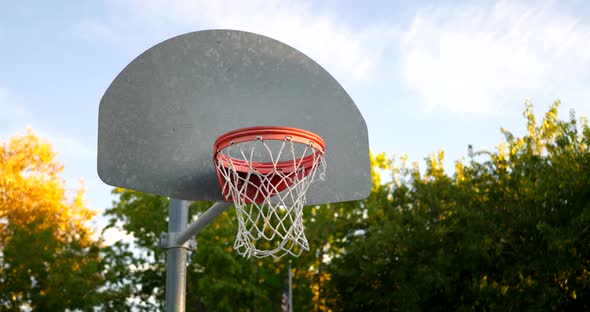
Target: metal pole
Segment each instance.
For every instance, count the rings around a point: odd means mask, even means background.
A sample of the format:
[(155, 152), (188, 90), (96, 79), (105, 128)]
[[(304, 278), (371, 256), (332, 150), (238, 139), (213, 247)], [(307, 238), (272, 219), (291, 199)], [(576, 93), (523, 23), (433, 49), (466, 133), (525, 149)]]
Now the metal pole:
[[(171, 312), (185, 312), (186, 279), (187, 247), (176, 246), (167, 249), (167, 262), (166, 285), (166, 311)], [(170, 198), (168, 233), (176, 233), (181, 232), (187, 227), (188, 219), (188, 208), (189, 202)]]
[(188, 226), (185, 230), (179, 232), (175, 243), (181, 245), (188, 241), (188, 240), (192, 238), (206, 226), (222, 213), (229, 207), (233, 204), (229, 202), (216, 202), (194, 222)]
[(293, 312), (293, 306), (292, 289), (292, 274), (291, 265), (292, 261), (290, 259), (289, 261), (289, 273), (288, 277), (289, 281), (289, 312)]
[(232, 204), (228, 202), (217, 202), (198, 218), (195, 222), (188, 226), (188, 210), (189, 202), (170, 198), (168, 233), (161, 233), (160, 242), (160, 247), (167, 250), (166, 296), (166, 311), (171, 312), (185, 312), (186, 288), (186, 276), (187, 254), (189, 248), (192, 249), (195, 245), (192, 238), (208, 224), (227, 209)]

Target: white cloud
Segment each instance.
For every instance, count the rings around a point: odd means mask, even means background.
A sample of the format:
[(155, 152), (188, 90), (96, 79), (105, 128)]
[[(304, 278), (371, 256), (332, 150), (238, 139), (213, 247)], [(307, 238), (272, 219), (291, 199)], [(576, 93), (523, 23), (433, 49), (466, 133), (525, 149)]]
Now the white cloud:
[[(21, 99), (8, 89), (0, 87), (0, 123), (2, 126), (1, 131), (14, 131), (14, 127), (19, 127), (23, 124), (25, 124), (32, 118), (32, 114)], [(0, 133), (0, 135), (5, 135), (5, 133)]]
[(64, 170), (61, 176), (65, 179), (66, 185), (70, 198), (80, 187), (81, 178), (89, 191), (85, 196), (91, 208), (100, 212), (111, 203), (108, 196), (97, 197), (98, 191), (103, 191), (103, 195), (108, 193), (111, 188), (105, 188), (103, 183), (99, 182), (96, 172), (96, 147), (89, 142), (83, 140), (74, 134), (61, 131), (49, 130), (41, 129), (37, 130), (33, 128), (39, 137), (46, 139), (51, 143), (53, 148), (57, 153), (57, 161), (64, 165)]
[[(430, 111), (448, 110), (458, 113), (491, 114), (500, 110), (499, 103), (502, 97), (516, 97), (520, 104), (527, 96), (543, 94), (549, 97), (558, 96), (555, 92), (575, 92), (569, 86), (589, 77), (587, 71), (590, 61), (590, 26), (566, 11), (548, 2), (536, 7), (519, 4), (515, 1), (501, 1), (487, 6), (477, 6), (473, 3), (466, 7), (422, 9), (417, 12), (410, 27), (401, 37), (400, 48), (401, 75), (404, 82), (424, 99)], [(586, 90), (586, 99), (590, 95)]]
[(361, 80), (371, 77), (377, 69), (383, 51), (396, 35), (390, 27), (379, 25), (359, 28), (349, 25), (333, 16), (315, 12), (310, 5), (300, 1), (284, 1), (260, 0), (250, 1), (178, 0), (172, 1), (136, 0), (127, 2), (115, 1), (110, 2), (111, 16), (100, 22), (85, 22), (80, 25), (85, 35), (103, 39), (110, 36), (112, 41), (122, 41), (111, 36), (124, 36), (130, 39), (139, 34), (154, 34), (159, 40), (185, 32), (213, 28), (238, 29), (262, 34), (284, 42), (302, 51), (321, 64), (326, 66), (328, 70), (346, 79)]
[(62, 157), (74, 161), (89, 161), (93, 160), (96, 156), (96, 147), (88, 145), (88, 142), (84, 142), (74, 136), (66, 135), (56, 132), (51, 131), (47, 132), (41, 132), (40, 136), (47, 138), (50, 140), (55, 150), (57, 151), (60, 158)]
[(101, 233), (107, 225), (102, 223), (95, 232), (94, 239), (98, 239), (102, 235), (105, 244), (110, 246), (119, 241), (126, 243), (133, 243), (134, 239), (133, 235), (127, 233), (116, 228), (110, 228), (105, 231)]
[[(79, 185), (78, 180), (84, 175), (88, 176), (88, 172), (84, 170), (86, 164), (95, 163), (96, 152), (96, 148), (77, 138), (70, 133), (65, 134), (61, 132), (52, 130), (46, 130), (39, 126), (39, 123), (33, 112), (29, 110), (22, 98), (5, 88), (0, 88), (0, 140), (4, 140), (17, 133), (23, 134), (27, 126), (31, 126), (34, 132), (41, 138), (50, 142), (53, 148), (58, 154), (58, 161), (66, 165), (64, 173), (70, 177), (67, 181), (68, 189), (77, 189)], [(71, 174), (72, 171), (77, 174)]]

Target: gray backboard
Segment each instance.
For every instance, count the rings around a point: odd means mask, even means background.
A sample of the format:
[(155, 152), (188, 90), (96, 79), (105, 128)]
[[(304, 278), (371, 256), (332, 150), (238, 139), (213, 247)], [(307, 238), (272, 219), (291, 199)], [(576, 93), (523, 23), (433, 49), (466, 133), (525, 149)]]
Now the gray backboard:
[(308, 193), (308, 205), (355, 200), (367, 197), (371, 187), (370, 165), (367, 126), (357, 107), (339, 83), (317, 63), (296, 49), (268, 37), (242, 31), (228, 30), (207, 30), (185, 34), (169, 39), (151, 48), (132, 61), (113, 81), (100, 101), (98, 139), (98, 173), (102, 180), (110, 185), (187, 200), (223, 200), (213, 164), (213, 143), (222, 134), (240, 128), (254, 126), (286, 126), (304, 129), (320, 135), (326, 142), (327, 179), (313, 184)]

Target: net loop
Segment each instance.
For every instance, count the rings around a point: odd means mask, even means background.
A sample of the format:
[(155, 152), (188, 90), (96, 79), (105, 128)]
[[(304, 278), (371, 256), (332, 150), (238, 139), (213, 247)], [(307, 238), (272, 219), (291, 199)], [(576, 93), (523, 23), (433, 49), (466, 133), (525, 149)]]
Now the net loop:
[(233, 248), (241, 255), (248, 257), (267, 257), (280, 258), (288, 254), (298, 256), (305, 250), (309, 250), (308, 242), (304, 232), (303, 217), (303, 207), (306, 202), (306, 194), (310, 186), (319, 179), (324, 180), (326, 165), (324, 154), (325, 143), (322, 138), (308, 131), (294, 128), (280, 127), (253, 127), (233, 131), (223, 135), (215, 142), (214, 161), (222, 193), (227, 201), (233, 201), (236, 208), (238, 223), (238, 231)]

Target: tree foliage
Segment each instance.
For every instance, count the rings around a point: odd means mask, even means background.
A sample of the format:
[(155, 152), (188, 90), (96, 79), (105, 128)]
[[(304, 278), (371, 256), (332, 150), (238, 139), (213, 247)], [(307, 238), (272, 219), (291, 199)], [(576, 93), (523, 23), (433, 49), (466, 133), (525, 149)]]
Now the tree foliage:
[(84, 200), (85, 189), (82, 185), (70, 199), (64, 181), (59, 175), (63, 169), (62, 165), (56, 161), (56, 155), (50, 144), (40, 139), (29, 129), (26, 134), (11, 137), (7, 142), (0, 142), (0, 309), (5, 310), (20, 311), (23, 306), (36, 311), (91, 310), (95, 307), (102, 305), (103, 298), (100, 290), (104, 283), (102, 272), (101, 248), (99, 242), (92, 239), (92, 232), (87, 222), (96, 214), (86, 206)]
[[(557, 101), (538, 123), (529, 102), (524, 113), (527, 131), (521, 138), (504, 129), (505, 140), (492, 151), (474, 152), (470, 146), (467, 161), (457, 161), (452, 175), (445, 172), (443, 151), (426, 158), (426, 168), (420, 169), (417, 163), (409, 164), (406, 156), (388, 159), (384, 154), (371, 154), (373, 186), (370, 198), (360, 201), (304, 207), (304, 219), (310, 250), (293, 260), (294, 284), (294, 306), (301, 311), (496, 310), (589, 310), (590, 282), (590, 130), (584, 119), (559, 120)], [(287, 259), (276, 262), (271, 259), (244, 259), (232, 250), (237, 225), (234, 208), (231, 207), (197, 236), (198, 248), (192, 255), (187, 270), (187, 311), (275, 311), (279, 309), (282, 290), (287, 273)], [(135, 249), (120, 242), (109, 259), (119, 259), (112, 269), (129, 288), (134, 299), (130, 301), (139, 309), (158, 310), (163, 307), (165, 276), (165, 253), (157, 247), (158, 234), (165, 231), (169, 203), (166, 198), (116, 188), (117, 199), (106, 214), (111, 217), (110, 226), (133, 235)], [(189, 216), (194, 220), (209, 207), (211, 203), (192, 203)], [(383, 172), (391, 173), (387, 179), (380, 179)]]
[[(280, 304), (284, 274), (286, 271), (285, 262), (275, 262), (270, 259), (246, 259), (231, 250), (237, 230), (235, 211), (231, 207), (202, 231), (197, 236), (198, 247), (192, 254), (187, 266), (187, 311), (200, 311), (204, 310), (227, 311), (238, 309), (264, 311), (276, 309)], [(111, 216), (110, 226), (133, 235), (135, 254), (130, 253), (120, 265), (134, 269), (125, 271), (124, 279), (133, 285), (132, 294), (135, 300), (134, 308), (147, 311), (162, 310), (164, 306), (166, 262), (166, 252), (159, 248), (157, 243), (160, 232), (167, 232), (168, 198), (122, 189), (114, 189), (118, 199), (113, 208), (107, 210), (106, 215)], [(209, 202), (193, 202), (188, 209), (192, 219), (196, 218), (210, 207)]]
[(416, 164), (409, 168), (404, 157), (398, 163), (392, 159), (381, 166), (392, 166), (392, 182), (382, 185), (366, 203), (367, 207), (377, 201), (377, 209), (368, 215), (361, 234), (348, 240), (343, 253), (330, 262), (331, 284), (336, 294), (335, 309), (340, 310), (495, 310), (509, 311), (532, 310), (590, 310), (590, 165), (590, 130), (584, 118), (580, 122), (572, 115), (569, 121), (559, 121), (558, 116), (559, 101), (553, 104), (539, 124), (529, 102), (524, 113), (528, 132), (520, 138), (504, 129), (505, 140), (493, 151), (469, 152), (469, 162), (456, 162), (454, 175), (445, 174), (443, 165), (444, 153), (427, 157), (425, 170), (420, 170)]

